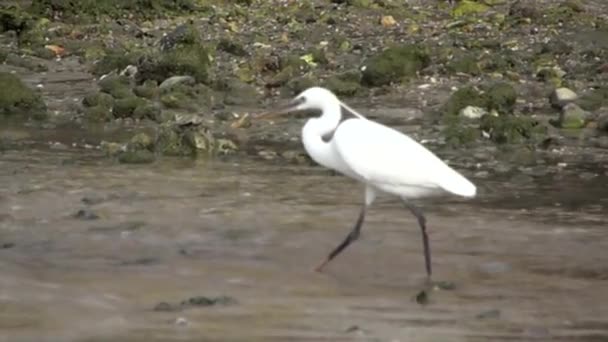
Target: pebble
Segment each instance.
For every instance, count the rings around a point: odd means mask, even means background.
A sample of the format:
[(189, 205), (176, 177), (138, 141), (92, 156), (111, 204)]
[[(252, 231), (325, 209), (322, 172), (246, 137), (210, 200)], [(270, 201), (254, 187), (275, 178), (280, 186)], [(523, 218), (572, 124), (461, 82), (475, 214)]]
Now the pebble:
[(563, 108), (565, 105), (574, 101), (578, 98), (578, 95), (573, 91), (568, 88), (558, 88), (553, 91), (550, 97), (550, 102), (553, 107), (558, 108)]
[(89, 220), (94, 220), (99, 218), (99, 215), (98, 215), (94, 212), (88, 209), (79, 209), (74, 216), (74, 217), (78, 219)]
[(472, 106), (467, 106), (460, 111), (459, 115), (471, 119), (478, 119), (487, 114), (486, 110), (480, 107)]

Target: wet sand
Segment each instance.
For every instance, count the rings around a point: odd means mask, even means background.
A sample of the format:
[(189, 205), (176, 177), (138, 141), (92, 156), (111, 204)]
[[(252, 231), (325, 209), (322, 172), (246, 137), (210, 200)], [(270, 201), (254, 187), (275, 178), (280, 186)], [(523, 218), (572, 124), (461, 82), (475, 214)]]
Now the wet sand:
[[(152, 165), (117, 165), (88, 151), (33, 149), (27, 152), (5, 151), (0, 157), (0, 341), (414, 341), (608, 341), (608, 233), (604, 216), (608, 197), (596, 189), (607, 181), (605, 174), (589, 181), (562, 179), (558, 184), (533, 184), (520, 189), (499, 180), (472, 179), (480, 188), (478, 199), (466, 201), (450, 197), (419, 202), (427, 214), (433, 255), (434, 280), (452, 283), (455, 288), (430, 290), (428, 304), (421, 305), (414, 299), (423, 287), (425, 277), (419, 230), (413, 217), (391, 197), (381, 197), (369, 213), (360, 240), (335, 259), (321, 275), (311, 270), (345, 235), (356, 218), (362, 196), (361, 188), (347, 178), (332, 176), (319, 168), (279, 166), (267, 162), (234, 160), (191, 161), (166, 158)], [(154, 311), (159, 302), (176, 303), (198, 296), (230, 296), (232, 304), (185, 308), (180, 311)]]

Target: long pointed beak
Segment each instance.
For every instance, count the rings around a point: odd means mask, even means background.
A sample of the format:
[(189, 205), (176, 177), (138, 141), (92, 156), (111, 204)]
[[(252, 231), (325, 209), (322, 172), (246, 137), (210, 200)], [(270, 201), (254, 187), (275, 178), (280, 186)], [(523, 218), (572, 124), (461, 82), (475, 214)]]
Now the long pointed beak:
[(276, 109), (268, 111), (255, 115), (252, 119), (256, 120), (273, 119), (292, 112), (297, 111), (297, 107), (303, 102), (301, 99), (296, 99), (289, 101), (289, 103)]

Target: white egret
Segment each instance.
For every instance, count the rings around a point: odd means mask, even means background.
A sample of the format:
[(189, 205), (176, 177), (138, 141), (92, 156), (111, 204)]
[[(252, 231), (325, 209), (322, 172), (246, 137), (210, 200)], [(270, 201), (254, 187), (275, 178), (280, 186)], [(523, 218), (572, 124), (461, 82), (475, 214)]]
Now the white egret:
[(335, 257), (354, 241), (358, 239), (367, 210), (374, 201), (378, 193), (386, 193), (398, 196), (417, 219), (422, 232), (425, 263), (427, 276), (431, 276), (431, 255), (426, 226), (426, 220), (422, 211), (411, 203), (410, 200), (443, 193), (449, 193), (469, 198), (476, 197), (476, 186), (441, 160), (436, 155), (408, 136), (394, 129), (368, 119), (340, 101), (331, 91), (320, 87), (312, 87), (302, 92), (293, 99), (286, 108), (261, 114), (257, 118), (267, 118), (296, 111), (313, 110), (321, 111), (321, 116), (308, 119), (302, 130), (302, 140), (305, 150), (316, 163), (359, 181), (365, 185), (364, 202), (355, 225), (346, 237), (315, 270), (319, 271)]

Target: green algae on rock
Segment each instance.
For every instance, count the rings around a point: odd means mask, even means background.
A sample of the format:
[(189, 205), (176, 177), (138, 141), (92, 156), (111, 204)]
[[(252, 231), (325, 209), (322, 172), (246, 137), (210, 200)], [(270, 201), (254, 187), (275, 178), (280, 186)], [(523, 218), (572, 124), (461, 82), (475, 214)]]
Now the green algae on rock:
[(46, 105), (41, 96), (22, 82), (18, 76), (7, 72), (0, 72), (0, 97), (0, 115), (8, 117), (30, 118), (38, 120), (44, 119), (48, 116)]
[(210, 70), (211, 58), (210, 51), (204, 44), (201, 38), (201, 34), (197, 28), (192, 24), (185, 24), (177, 28), (178, 34), (176, 32), (174, 39), (169, 39), (161, 42), (162, 50), (157, 52), (148, 53), (139, 59), (137, 64), (138, 68), (138, 72), (136, 76), (137, 84), (142, 83), (146, 80), (154, 80), (160, 83), (171, 76), (180, 75), (188, 75), (193, 77), (198, 83), (209, 83), (210, 79)]
[(461, 0), (452, 11), (452, 16), (456, 18), (487, 12), (490, 7), (481, 1), (467, 0)]
[(454, 92), (447, 101), (442, 108), (444, 115), (458, 115), (460, 111), (468, 106), (480, 107), (490, 111), (495, 111), (501, 114), (512, 114), (518, 96), (514, 87), (507, 83), (503, 82), (496, 82), (478, 90), (473, 87), (464, 87)]
[(500, 144), (513, 144), (531, 142), (535, 142), (541, 137), (545, 136), (547, 131), (545, 126), (541, 125), (534, 119), (526, 116), (512, 115), (484, 115), (480, 120), (480, 129), (484, 132), (489, 135), (489, 139), (495, 143)]
[(361, 88), (360, 80), (361, 78), (361, 73), (356, 70), (330, 76), (324, 82), (324, 86), (339, 96), (352, 96), (356, 94)]
[(98, 82), (101, 91), (105, 93), (110, 94), (113, 98), (118, 99), (128, 98), (135, 96), (131, 88), (131, 81), (128, 77), (124, 76), (114, 75), (109, 75)]
[(428, 52), (424, 49), (417, 45), (402, 45), (391, 47), (374, 56), (368, 60), (362, 74), (361, 81), (363, 85), (370, 86), (381, 86), (404, 80), (408, 78), (415, 77), (417, 72), (427, 67), (430, 63), (430, 57)]

